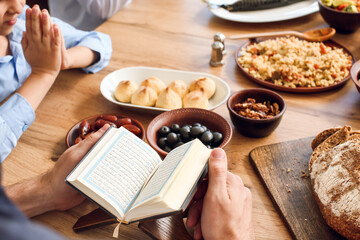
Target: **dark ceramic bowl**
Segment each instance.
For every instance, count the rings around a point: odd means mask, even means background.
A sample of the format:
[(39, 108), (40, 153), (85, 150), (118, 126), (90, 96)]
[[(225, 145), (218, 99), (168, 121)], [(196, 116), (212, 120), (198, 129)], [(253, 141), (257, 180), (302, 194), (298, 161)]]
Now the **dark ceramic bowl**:
[[(270, 90), (259, 88), (254, 88), (252, 89), (245, 89), (237, 92), (230, 96), (228, 100), (227, 105), (230, 115), (232, 121), (234, 125), (240, 133), (246, 136), (251, 137), (264, 137), (270, 135), (276, 128), (279, 124), (284, 113), (286, 109), (286, 104), (283, 98), (278, 94)], [(278, 103), (280, 111), (280, 113), (273, 117), (268, 119), (253, 119), (245, 117), (240, 115), (234, 111), (234, 106), (238, 103), (244, 102), (248, 98), (252, 98), (259, 102), (269, 101), (272, 103)]]
[(356, 87), (359, 92), (360, 92), (360, 82), (359, 84), (360, 78), (360, 60), (359, 60), (354, 64), (353, 65), (351, 69), (351, 75), (352, 79), (355, 84)]
[(339, 32), (348, 33), (356, 31), (360, 26), (360, 13), (355, 13), (339, 11), (326, 6), (320, 1), (322, 0), (318, 0), (319, 10), (320, 13), (323, 18), (330, 26), (334, 28)]
[(187, 124), (192, 125), (195, 123), (199, 123), (206, 126), (210, 130), (213, 132), (220, 132), (223, 136), (223, 140), (219, 147), (222, 148), (226, 146), (231, 139), (232, 135), (232, 129), (228, 121), (218, 114), (214, 112), (207, 110), (196, 108), (183, 108), (165, 112), (159, 115), (152, 120), (149, 124), (146, 133), (146, 137), (149, 144), (158, 152), (161, 157), (165, 157), (167, 154), (167, 152), (161, 149), (157, 144), (158, 136), (157, 131), (163, 126), (167, 126), (169, 127), (173, 124), (178, 124), (182, 126)]
[(128, 116), (116, 114), (100, 114), (96, 115), (83, 119), (77, 123), (72, 127), (71, 127), (66, 136), (65, 142), (67, 147), (69, 147), (75, 144), (75, 141), (78, 136), (79, 138), (79, 128), (80, 124), (83, 120), (87, 120), (89, 123), (90, 124), (94, 122), (100, 117), (103, 115), (114, 115), (118, 117), (116, 118), (130, 118), (133, 126), (134, 125), (137, 126), (141, 131), (138, 137), (142, 139), (143, 140), (145, 140), (145, 130), (142, 124), (137, 120)]

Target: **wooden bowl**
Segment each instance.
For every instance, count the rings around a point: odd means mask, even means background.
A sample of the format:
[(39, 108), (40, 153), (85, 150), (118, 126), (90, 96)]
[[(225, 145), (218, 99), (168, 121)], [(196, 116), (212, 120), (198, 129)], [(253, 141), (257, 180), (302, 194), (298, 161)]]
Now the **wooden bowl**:
[(350, 33), (356, 31), (360, 26), (360, 13), (345, 12), (336, 10), (324, 5), (321, 1), (322, 0), (318, 0), (319, 10), (320, 13), (323, 18), (330, 26), (334, 28), (339, 32), (346, 33)]
[(149, 124), (146, 133), (146, 137), (149, 144), (158, 152), (161, 157), (165, 157), (167, 154), (167, 152), (161, 149), (157, 144), (158, 136), (157, 131), (163, 126), (167, 126), (169, 127), (173, 124), (178, 124), (182, 126), (187, 124), (192, 125), (195, 123), (199, 123), (206, 126), (210, 130), (214, 132), (220, 132), (223, 136), (223, 140), (219, 147), (222, 148), (226, 146), (231, 139), (232, 135), (232, 129), (228, 121), (218, 114), (214, 112), (207, 110), (196, 108), (182, 108), (162, 113), (153, 119)]
[[(234, 125), (240, 133), (246, 136), (251, 137), (265, 137), (269, 135), (276, 129), (279, 124), (286, 109), (286, 104), (283, 98), (278, 94), (270, 90), (259, 88), (255, 88), (251, 89), (245, 89), (237, 92), (230, 96), (228, 100), (227, 105), (230, 115), (232, 121)], [(248, 98), (252, 98), (259, 102), (269, 101), (272, 103), (276, 102), (279, 105), (280, 113), (271, 118), (267, 119), (254, 119), (245, 117), (238, 114), (234, 109), (235, 104), (243, 102)]]
[(358, 91), (360, 92), (360, 82), (359, 84), (360, 76), (360, 60), (359, 60), (352, 66), (351, 71), (350, 69), (352, 79)]
[(116, 114), (99, 114), (89, 117), (83, 119), (77, 123), (72, 127), (71, 127), (66, 136), (65, 141), (67, 147), (72, 147), (70, 146), (74, 145), (76, 138), (79, 137), (79, 127), (80, 123), (84, 120), (87, 120), (90, 124), (94, 122), (100, 117), (104, 115), (114, 115), (118, 117), (119, 118), (130, 118), (132, 122), (132, 124), (140, 128), (141, 132), (139, 137), (143, 140), (145, 140), (145, 130), (142, 124), (137, 120), (128, 116)]

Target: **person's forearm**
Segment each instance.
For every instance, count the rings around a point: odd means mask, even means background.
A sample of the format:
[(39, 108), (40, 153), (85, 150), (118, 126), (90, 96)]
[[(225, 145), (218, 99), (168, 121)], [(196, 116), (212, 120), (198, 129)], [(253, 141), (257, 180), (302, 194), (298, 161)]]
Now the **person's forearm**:
[(54, 209), (53, 204), (47, 196), (49, 194), (49, 190), (44, 186), (49, 186), (44, 183), (43, 175), (26, 181), (5, 187), (5, 191), (7, 195), (12, 201), (22, 212), (29, 217), (33, 217)]
[(93, 51), (86, 47), (81, 46), (77, 46), (67, 50), (71, 60), (71, 63), (69, 68), (83, 68), (89, 66), (98, 61), (100, 57), (99, 53)]
[(54, 82), (57, 75), (53, 75), (45, 73), (31, 73), (29, 77), (17, 91), (17, 92), (25, 98), (30, 104), (35, 111), (39, 105), (51, 87)]

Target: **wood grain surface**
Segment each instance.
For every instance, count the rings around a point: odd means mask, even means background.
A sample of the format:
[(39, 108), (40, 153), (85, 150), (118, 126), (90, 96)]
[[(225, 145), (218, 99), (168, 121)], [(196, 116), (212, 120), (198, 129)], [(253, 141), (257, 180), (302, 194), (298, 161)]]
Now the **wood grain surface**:
[(326, 224), (313, 196), (310, 178), (308, 174), (308, 162), (312, 153), (311, 144), (313, 137), (306, 138), (257, 147), (250, 152), (250, 161), (273, 202), (289, 229), (294, 239), (303, 240), (319, 239), (326, 240), (336, 240), (345, 239)]
[[(52, 168), (57, 158), (66, 150), (65, 137), (69, 129), (81, 119), (101, 113), (116, 113), (130, 116), (138, 120), (146, 127), (155, 115), (124, 109), (107, 101), (100, 93), (100, 83), (105, 76), (115, 70), (135, 66), (144, 66), (210, 73), (224, 79), (230, 86), (232, 92), (247, 88), (262, 87), (248, 79), (237, 67), (234, 56), (242, 40), (225, 40), (227, 54), (224, 59), (225, 64), (221, 67), (213, 67), (209, 65), (213, 35), (219, 31), (227, 36), (244, 33), (287, 30), (304, 31), (328, 26), (318, 13), (287, 21), (268, 23), (241, 23), (228, 21), (215, 17), (201, 0), (179, 0), (175, 1), (163, 0), (134, 0), (130, 5), (120, 11), (96, 30), (111, 35), (113, 47), (113, 54), (109, 65), (97, 74), (85, 74), (80, 70), (62, 71), (56, 81), (36, 112), (36, 120), (21, 137), (16, 147), (2, 164), (4, 185), (12, 184), (41, 174)], [(268, 137), (255, 139), (242, 136), (235, 129), (231, 141), (225, 148), (228, 159), (228, 167), (231, 172), (242, 177), (244, 183), (250, 188), (253, 198), (253, 221), (256, 238), (268, 240), (291, 239), (289, 232), (251, 165), (248, 159), (249, 151), (258, 146), (302, 138), (315, 135), (324, 129), (339, 125), (349, 124), (355, 129), (360, 129), (360, 96), (353, 83), (349, 81), (342, 88), (323, 93), (301, 94), (277, 92), (286, 100), (287, 109), (278, 128)], [(74, 234), (72, 227), (79, 217), (97, 208), (93, 203), (86, 201), (80, 205), (68, 211), (55, 211), (37, 216), (33, 220), (44, 224), (58, 231), (71, 239), (112, 239), (114, 224)], [(360, 58), (360, 30), (351, 34), (336, 34), (333, 39), (346, 47), (352, 52), (356, 59)], [(120, 238), (145, 240), (150, 238), (140, 230), (136, 224), (121, 227)], [(224, 117), (227, 121), (231, 122), (226, 105), (224, 104), (213, 111)]]
[(192, 238), (190, 234), (187, 231), (184, 225), (184, 220), (182, 214), (177, 214), (179, 215), (175, 215), (159, 219), (150, 219), (139, 222), (139, 228), (147, 234), (152, 238), (157, 240), (161, 239), (162, 240), (191, 240)]

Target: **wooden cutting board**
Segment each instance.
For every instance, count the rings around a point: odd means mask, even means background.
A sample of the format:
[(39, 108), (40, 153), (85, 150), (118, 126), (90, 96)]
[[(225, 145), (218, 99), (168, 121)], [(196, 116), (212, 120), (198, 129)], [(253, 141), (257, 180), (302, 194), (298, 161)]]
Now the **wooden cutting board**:
[(310, 145), (313, 137), (312, 137), (258, 147), (252, 150), (249, 155), (250, 161), (271, 198), (294, 239), (304, 240), (308, 239), (315, 240), (330, 240), (346, 239), (329, 227), (324, 220), (312, 194), (312, 190), (310, 181), (310, 177), (301, 176), (309, 173), (308, 168), (308, 161), (312, 152)]

